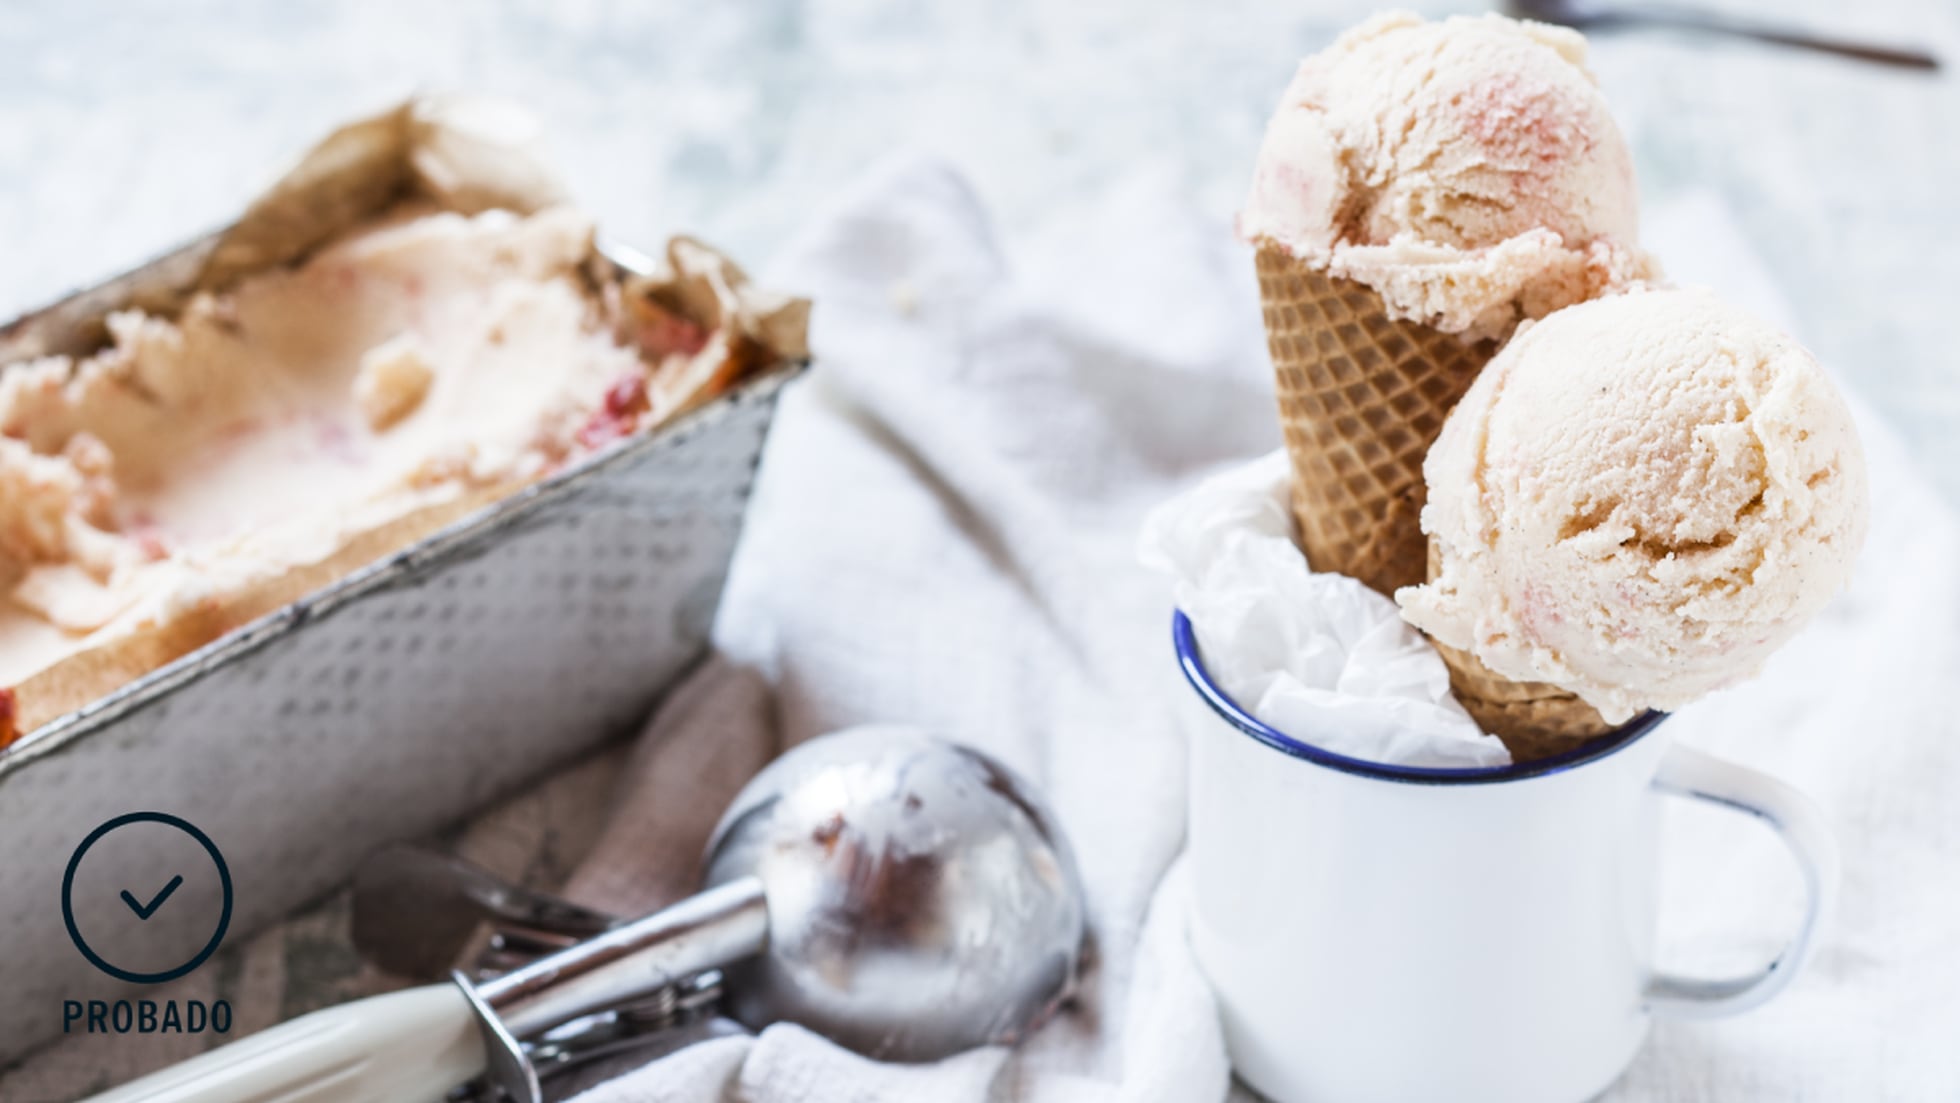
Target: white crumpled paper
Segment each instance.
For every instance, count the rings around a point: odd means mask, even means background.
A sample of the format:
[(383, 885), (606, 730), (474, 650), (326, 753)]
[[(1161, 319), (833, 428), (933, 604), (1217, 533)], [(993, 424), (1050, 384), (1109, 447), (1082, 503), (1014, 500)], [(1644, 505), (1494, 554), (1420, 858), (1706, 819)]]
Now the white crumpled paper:
[(1447, 669), (1437, 652), (1401, 618), (1393, 602), (1346, 575), (1312, 572), (1293, 540), (1289, 504), (1290, 465), (1283, 449), (1210, 479), (1154, 510), (1143, 527), (1139, 553), (1144, 564), (1173, 576), (1176, 605), (1190, 618), (1209, 673), (1220, 689), (1254, 716), (1282, 733), (1345, 756), (1398, 765), (1455, 768), (1506, 765), (1511, 758), (1500, 741), (1483, 733), (1451, 694)]

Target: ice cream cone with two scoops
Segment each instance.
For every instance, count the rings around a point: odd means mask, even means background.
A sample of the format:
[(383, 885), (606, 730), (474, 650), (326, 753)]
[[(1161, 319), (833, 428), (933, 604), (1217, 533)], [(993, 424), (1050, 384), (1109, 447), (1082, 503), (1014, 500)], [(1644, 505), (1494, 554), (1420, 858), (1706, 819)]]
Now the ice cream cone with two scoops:
[(1864, 468), (1848, 413), (1815, 361), (1790, 339), (1703, 293), (1667, 289), (1637, 239), (1637, 197), (1629, 150), (1585, 64), (1585, 41), (1575, 32), (1491, 16), (1433, 22), (1392, 14), (1362, 24), (1302, 64), (1270, 123), (1238, 229), (1254, 249), (1280, 417), (1293, 472), (1292, 505), (1300, 544), (1313, 570), (1348, 574), (1396, 600), (1444, 657), (1458, 701), (1521, 761), (1567, 752), (1651, 709), (1667, 709), (1747, 676), (1842, 586), (1865, 529)]
[[(1330, 276), (1270, 245), (1261, 245), (1257, 256), (1263, 308), (1283, 433), (1294, 474), (1293, 509), (1300, 542), (1314, 569), (1351, 575), (1386, 594), (1425, 581), (1433, 555), (1418, 523), (1425, 497), (1422, 463), (1448, 414), (1494, 351), (1494, 340), (1469, 342), (1421, 323), (1391, 318), (1377, 293), (1363, 285)], [(1501, 737), (1518, 758), (1549, 756), (1612, 729), (1589, 704), (1553, 685), (1496, 676), (1469, 652), (1439, 644), (1456, 696), (1481, 726)]]

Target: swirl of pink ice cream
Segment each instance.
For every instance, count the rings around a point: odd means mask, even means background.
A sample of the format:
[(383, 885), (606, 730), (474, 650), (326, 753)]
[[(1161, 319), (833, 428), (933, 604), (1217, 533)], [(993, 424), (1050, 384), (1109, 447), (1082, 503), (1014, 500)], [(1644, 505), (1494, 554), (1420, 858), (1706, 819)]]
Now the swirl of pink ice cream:
[(1269, 242), (1380, 292), (1391, 314), (1473, 338), (1504, 335), (1519, 322), (1656, 276), (1652, 263), (1637, 247), (1637, 196), (1630, 153), (1585, 62), (1585, 41), (1573, 31), (1491, 15), (1428, 23), (1410, 14), (1388, 14), (1371, 19), (1303, 62), (1268, 127), (1238, 230), (1249, 242)]

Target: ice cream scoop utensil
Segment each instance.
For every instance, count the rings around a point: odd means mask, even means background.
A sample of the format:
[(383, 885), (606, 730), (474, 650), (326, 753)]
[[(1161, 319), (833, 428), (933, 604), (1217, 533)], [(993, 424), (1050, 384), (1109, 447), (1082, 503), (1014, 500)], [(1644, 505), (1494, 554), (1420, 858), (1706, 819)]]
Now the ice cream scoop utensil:
[[(365, 960), (401, 976), (424, 982), (449, 979), (463, 948), (484, 921), (496, 924), (492, 937), (475, 960), (472, 974), (478, 981), (516, 969), (626, 921), (510, 882), (450, 854), (415, 844), (393, 844), (370, 856), (356, 873), (353, 889), (353, 941)], [(682, 981), (645, 1000), (554, 1029), (523, 1044), (532, 1065), (545, 1080), (592, 1061), (658, 1042), (669, 1045), (672, 1028), (702, 1017), (719, 1002), (721, 974), (712, 971)]]
[(1073, 857), (1050, 810), (1029, 785), (986, 755), (906, 729), (865, 727), (806, 744), (779, 758), (738, 794), (710, 841), (705, 880), (723, 888), (757, 880), (768, 888), (769, 935), (762, 953), (729, 965), (727, 1003), (733, 1017), (752, 1027), (790, 1019), (873, 1057), (923, 1061), (983, 1044), (1014, 1042), (1045, 1020), (1071, 989), (1086, 930), (1083, 895)]
[(1663, 3), (1609, 3), (1604, 0), (1510, 0), (1509, 7), (1514, 15), (1588, 31), (1633, 26), (1670, 27), (1743, 38), (1898, 67), (1935, 71), (1941, 67), (1938, 57), (1919, 50), (1872, 45), (1806, 33), (1786, 27), (1756, 23), (1697, 8)]
[(1016, 1042), (1050, 1015), (1070, 992), (1084, 939), (1085, 909), (1075, 864), (1050, 812), (1026, 784), (985, 755), (905, 729), (879, 728), (841, 733), (804, 744), (762, 772), (737, 797), (710, 843), (705, 891), (482, 984), (457, 974), (453, 982), (366, 1000), (300, 1018), (94, 1099), (94, 1103), (177, 1100), (205, 1103), (262, 1103), (363, 1098), (435, 1101), (478, 1071), (517, 1103), (538, 1103), (537, 1070), (527, 1044), (582, 1018), (651, 1000), (692, 977), (728, 966), (732, 1014), (752, 1028), (791, 1019), (874, 1057), (925, 1061), (981, 1044)]

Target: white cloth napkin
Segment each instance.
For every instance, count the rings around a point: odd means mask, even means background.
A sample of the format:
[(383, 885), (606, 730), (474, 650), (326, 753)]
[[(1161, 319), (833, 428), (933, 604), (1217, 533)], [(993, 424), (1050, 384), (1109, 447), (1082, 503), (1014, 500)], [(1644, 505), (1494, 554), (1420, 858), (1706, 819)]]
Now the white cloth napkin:
[[(931, 161), (883, 164), (779, 260), (768, 282), (815, 296), (816, 372), (783, 401), (716, 630), (721, 655), (675, 698), (643, 742), (619, 821), (573, 891), (619, 905), (656, 902), (687, 882), (667, 867), (656, 889), (617, 872), (656, 838), (674, 838), (665, 866), (685, 865), (743, 775), (775, 749), (862, 720), (916, 723), (991, 751), (1045, 787), (1076, 847), (1089, 889), (1096, 946), (1082, 996), (1070, 1011), (1014, 1053), (988, 1049), (924, 1068), (876, 1065), (789, 1025), (699, 1044), (589, 1091), (586, 1102), (898, 1100), (1215, 1101), (1233, 1090), (1210, 998), (1182, 939), (1183, 683), (1171, 656), (1169, 585), (1134, 562), (1137, 528), (1149, 509), (1205, 474), (1273, 449), (1278, 438), (1249, 255), (1170, 188), (1148, 181), (1060, 212), (1049, 229), (1005, 255), (976, 199), (956, 175)], [(1840, 925), (1812, 969), (1782, 1000), (1745, 1018), (1710, 1024), (1663, 1024), (1613, 1098), (1652, 1100), (1920, 1099), (1960, 1096), (1960, 939), (1960, 803), (1951, 801), (1960, 755), (1951, 691), (1960, 662), (1960, 526), (1903, 460), (1891, 436), (1865, 420), (1876, 499), (1872, 538), (1853, 591), (1751, 684), (1696, 705), (1671, 722), (1682, 738), (1783, 776), (1818, 798), (1843, 840), (1847, 872)], [(1689, 964), (1742, 967), (1767, 958), (1796, 916), (1797, 880), (1772, 845), (1745, 823), (1680, 819), (1702, 831), (1691, 846), (1670, 844), (1667, 940)], [(1707, 279), (1761, 310), (1766, 283), (1718, 210), (1686, 208), (1649, 221), (1653, 238), (1677, 274)]]

